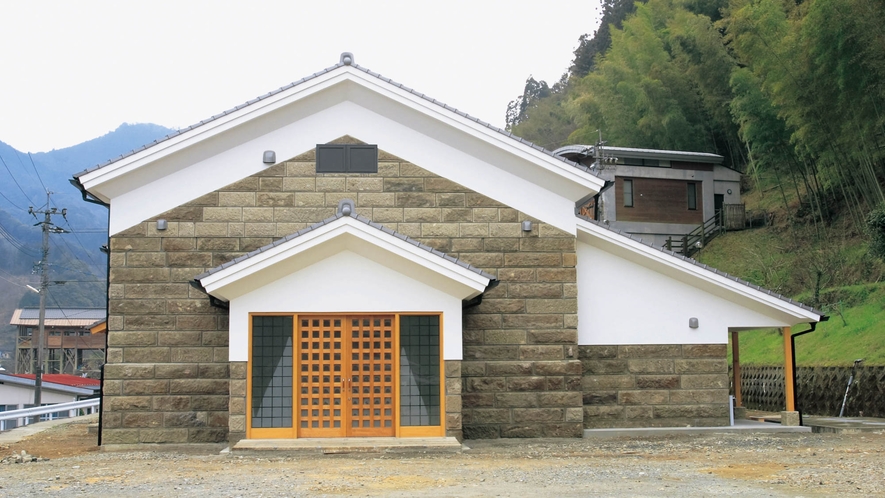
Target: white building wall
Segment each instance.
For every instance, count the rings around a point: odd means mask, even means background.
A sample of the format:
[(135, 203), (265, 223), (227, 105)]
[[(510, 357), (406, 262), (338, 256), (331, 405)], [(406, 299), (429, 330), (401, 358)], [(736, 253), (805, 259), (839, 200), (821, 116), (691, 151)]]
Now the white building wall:
[(460, 360), (462, 356), (462, 300), (351, 251), (342, 251), (299, 271), (283, 277), (256, 290), (230, 300), (230, 361), (248, 361), (248, 347), (249, 313), (272, 312), (322, 313), (351, 312), (393, 313), (398, 312), (421, 312), (442, 313), (444, 360)]
[[(27, 404), (33, 404), (34, 388), (30, 386), (25, 386), (5, 383), (0, 385), (0, 405), (18, 405), (18, 408), (22, 408)], [(50, 404), (67, 403), (77, 401), (77, 396), (72, 394), (59, 393), (54, 391), (46, 390), (45, 386), (41, 396), (41, 403), (46, 404)]]
[[(740, 328), (784, 327), (788, 324), (668, 276), (579, 240), (577, 244), (578, 324), (579, 345), (727, 344), (729, 327)], [(692, 316), (698, 319), (699, 326), (696, 330), (689, 327), (689, 320)]]

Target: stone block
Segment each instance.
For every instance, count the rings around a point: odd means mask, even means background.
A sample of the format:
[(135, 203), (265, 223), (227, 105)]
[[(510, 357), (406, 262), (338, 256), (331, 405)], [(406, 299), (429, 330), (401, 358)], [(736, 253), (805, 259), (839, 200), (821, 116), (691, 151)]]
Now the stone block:
[(102, 394), (107, 396), (111, 396), (115, 395), (118, 396), (122, 394), (122, 380), (111, 380), (105, 377), (102, 387)]
[(459, 413), (445, 413), (446, 426), (445, 424), (446, 430), (460, 430), (462, 427), (462, 415)]
[(555, 407), (559, 406), (564, 407), (579, 407), (583, 405), (582, 392), (547, 392), (545, 393), (540, 393), (539, 396), (540, 406), (547, 407)]
[(685, 358), (726, 358), (727, 352), (727, 344), (701, 344), (699, 345), (682, 345), (682, 356)]
[(610, 359), (617, 358), (618, 352), (618, 347), (613, 345), (609, 346), (579, 346), (579, 358), (584, 359)]
[(506, 266), (521, 267), (542, 267), (561, 266), (563, 262), (561, 253), (522, 252), (516, 253), (505, 253), (504, 261)]
[(565, 421), (565, 408), (516, 408), (512, 410), (513, 422), (518, 423), (552, 423)]
[(558, 345), (525, 345), (519, 347), (519, 358), (522, 360), (560, 360), (564, 358), (563, 347)]
[(217, 205), (223, 207), (234, 207), (255, 206), (255, 202), (256, 197), (254, 192), (217, 192)]
[(621, 406), (603, 405), (588, 405), (583, 407), (584, 420), (586, 426), (587, 420), (600, 419), (620, 419), (624, 418), (624, 413), (625, 407)]
[(559, 314), (509, 314), (502, 316), (502, 324), (504, 328), (546, 329), (563, 328), (563, 315)]
[(156, 378), (171, 379), (177, 379), (193, 377), (197, 376), (199, 366), (193, 363), (189, 364), (166, 363), (156, 365)]
[(618, 403), (622, 405), (657, 405), (669, 403), (669, 391), (651, 390), (644, 390), (642, 391), (619, 391), (618, 396)]
[(448, 413), (460, 413), (462, 410), (462, 401), (460, 395), (445, 395), (445, 411)]
[(215, 361), (213, 348), (207, 347), (177, 347), (172, 349), (171, 358), (169, 361), (179, 363), (207, 363)]
[(203, 379), (226, 379), (230, 378), (229, 365), (227, 364), (199, 364), (199, 377)]
[(493, 407), (495, 406), (495, 394), (491, 393), (466, 393), (461, 395), (463, 409), (470, 408)]
[[(245, 379), (247, 374), (247, 362), (229, 362), (230, 376), (231, 379)], [(451, 363), (460, 364), (460, 362), (454, 361), (446, 361), (446, 376), (449, 377), (449, 364)]]
[(162, 267), (166, 266), (166, 253), (148, 253), (150, 252), (141, 253), (133, 252), (128, 254), (118, 254), (118, 256), (125, 256), (125, 265), (121, 264), (111, 265), (115, 267), (125, 266), (130, 268), (145, 267)]
[(632, 359), (627, 361), (628, 370), (632, 373), (645, 374), (654, 374), (673, 373), (675, 370), (674, 365), (674, 361), (670, 359)]
[(469, 377), (464, 380), (464, 393), (485, 392), (503, 392), (507, 391), (507, 380), (503, 377)]
[(678, 390), (674, 390), (670, 392), (670, 404), (705, 404), (728, 403), (728, 389), (682, 389)]
[(231, 415), (244, 415), (246, 412), (246, 402), (245, 398), (237, 397), (231, 397), (229, 401), (228, 410)]
[(495, 400), (498, 407), (533, 407), (548, 406), (540, 402), (540, 393), (527, 392), (525, 393), (495, 393)]
[[(537, 278), (538, 282), (576, 282), (576, 268), (537, 268)], [(521, 239), (525, 241), (529, 239)]]
[(729, 386), (729, 380), (727, 374), (721, 374), (693, 375), (683, 375), (681, 379), (681, 387), (684, 389), (727, 389)]
[(506, 379), (506, 388), (502, 391), (513, 392), (538, 391), (545, 391), (547, 387), (546, 377), (511, 377)]
[(584, 375), (622, 374), (628, 373), (627, 362), (626, 360), (614, 359), (604, 359), (600, 360), (588, 359), (581, 360), (583, 368)]
[(153, 346), (157, 344), (157, 331), (113, 331), (107, 337), (109, 346)]
[[(261, 207), (292, 207), (296, 205), (296, 194), (289, 192), (266, 192), (258, 192), (256, 196), (256, 201), (255, 205)], [(311, 205), (322, 206), (322, 194), (320, 194), (318, 198), (320, 199), (319, 203), (315, 202), (306, 205)], [(282, 182), (279, 187), (282, 189)], [(230, 221), (238, 221), (236, 220), (227, 220)]]
[(582, 422), (584, 415), (583, 407), (574, 407), (570, 408), (565, 408), (565, 422)]
[(388, 177), (383, 179), (383, 191), (388, 192), (424, 192), (424, 178), (392, 178)]
[[(402, 221), (410, 223), (439, 223), (441, 220), (441, 212), (439, 208), (403, 208), (403, 219)], [(446, 224), (447, 227), (452, 227), (452, 224)], [(457, 233), (453, 231), (447, 233)]]
[(199, 345), (201, 341), (201, 333), (198, 331), (162, 331), (158, 333), (158, 344), (161, 346), (192, 346)]
[(124, 252), (132, 251), (139, 252), (159, 252), (161, 247), (161, 242), (159, 239), (147, 238), (131, 238), (115, 236), (111, 238), (110, 245), (112, 253), (117, 251)]
[(102, 440), (103, 444), (137, 444), (139, 441), (139, 437), (140, 429), (104, 429), (102, 432)]
[(187, 429), (164, 429), (157, 428), (155, 429), (143, 429), (139, 431), (138, 443), (184, 443), (188, 442), (187, 437)]
[(493, 409), (469, 409), (463, 411), (463, 423), (466, 425), (491, 424), (511, 423), (511, 409), (495, 408)]
[[(217, 330), (213, 331), (202, 331), (202, 344), (205, 346), (228, 346), (229, 340), (229, 334), (227, 330)], [(226, 329), (226, 327), (219, 323), (218, 329)], [(218, 317), (220, 321), (226, 317)]]
[(196, 411), (225, 411), (228, 409), (230, 397), (227, 395), (204, 395), (200, 396), (192, 396), (192, 409)]
[(149, 364), (145, 365), (119, 364), (112, 364), (108, 363), (104, 368), (105, 379), (152, 379), (154, 376), (154, 365)]
[(576, 238), (574, 238), (524, 237), (520, 239), (520, 250), (528, 252), (533, 251), (552, 251), (571, 252), (575, 251)]
[(680, 385), (680, 377), (676, 375), (637, 375), (635, 379), (635, 386), (639, 389), (677, 389)]
[(113, 396), (111, 397), (107, 397), (105, 401), (107, 407), (106, 410), (114, 412), (123, 411), (147, 411), (151, 409), (151, 396)]
[(230, 396), (246, 396), (247, 385), (246, 380), (236, 380), (232, 379), (230, 382)]
[[(507, 286), (508, 297), (513, 298), (562, 298), (562, 285), (558, 283), (508, 283)], [(552, 299), (553, 302), (561, 299)]]
[(486, 371), (489, 376), (517, 376), (532, 375), (532, 363), (528, 361), (491, 361), (485, 364)]
[(170, 278), (170, 271), (166, 268), (111, 268), (109, 278), (111, 283), (139, 283), (162, 282), (168, 282)]
[(123, 350), (123, 360), (127, 363), (164, 363), (170, 361), (170, 349), (167, 347), (128, 347)]
[(561, 298), (559, 299), (526, 299), (526, 309), (527, 313), (541, 314), (544, 313), (577, 313), (577, 299), (572, 299)]
[(208, 299), (203, 296), (197, 299), (166, 299), (166, 311), (170, 314), (184, 314), (207, 313), (215, 313), (216, 309), (212, 307)]
[(160, 379), (161, 380), (124, 380), (122, 383), (123, 396), (134, 396), (158, 394), (168, 394), (168, 381)]
[(674, 358), (681, 357), (682, 351), (680, 345), (623, 345), (619, 347), (619, 357), (633, 359), (651, 359)]
[(482, 361), (461, 361), (461, 376), (466, 377), (482, 376), (486, 374), (486, 362)]
[(618, 404), (618, 395), (617, 391), (585, 391), (582, 395), (582, 401), (583, 405), (614, 405)]
[(446, 378), (445, 381), (445, 394), (461, 394), (463, 390), (462, 378)]
[[(227, 438), (227, 427), (203, 427), (197, 428), (187, 429), (187, 443), (219, 443), (224, 442)], [(266, 180), (266, 178), (262, 178), (262, 180)]]
[(564, 329), (562, 330), (532, 330), (528, 332), (528, 338), (530, 343), (539, 344), (566, 344), (575, 345), (577, 342), (577, 330), (571, 329)]
[[(174, 316), (170, 315), (133, 315), (131, 316), (125, 316), (123, 328), (127, 330), (147, 330), (170, 329), (174, 327)], [(112, 331), (115, 328), (111, 327)]]
[(208, 379), (173, 379), (169, 381), (169, 389), (171, 394), (208, 394), (229, 395), (230, 380)]
[(519, 346), (464, 346), (464, 360), (516, 360), (519, 356)]
[(201, 427), (207, 425), (207, 416), (206, 412), (200, 412), (188, 411), (186, 412), (168, 412), (164, 414), (164, 421), (163, 423), (165, 427)]
[(163, 427), (163, 413), (153, 412), (135, 412), (133, 413), (123, 413), (121, 423), (123, 428), (140, 428)]
[(499, 426), (495, 425), (485, 425), (467, 426), (465, 425), (463, 429), (463, 435), (465, 439), (496, 439), (500, 437), (500, 433)]
[(260, 178), (259, 185), (259, 191), (278, 191), (282, 189), (282, 178)]
[(727, 374), (728, 370), (728, 363), (724, 357), (719, 359), (678, 359), (674, 361), (675, 368), (675, 372), (679, 374), (695, 374), (718, 373), (723, 373)]
[[(523, 330), (486, 330), (484, 333), (484, 344), (526, 344), (526, 332)], [(497, 300), (501, 302), (505, 300)]]
[(206, 330), (215, 330), (218, 328), (217, 321), (217, 317), (214, 315), (178, 315), (175, 317), (176, 323), (176, 328), (179, 330), (189, 330), (193, 331)]
[(651, 406), (625, 406), (625, 419), (652, 419), (654, 415), (655, 408)]
[(153, 396), (153, 410), (158, 411), (176, 411), (189, 410), (191, 407), (191, 400), (190, 396), (176, 396), (171, 395), (167, 396)]

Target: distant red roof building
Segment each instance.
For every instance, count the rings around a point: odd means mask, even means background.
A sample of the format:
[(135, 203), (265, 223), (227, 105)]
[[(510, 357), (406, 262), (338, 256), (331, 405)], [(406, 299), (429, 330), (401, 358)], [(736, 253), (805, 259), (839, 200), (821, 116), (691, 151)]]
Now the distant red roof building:
[[(74, 387), (96, 389), (100, 387), (100, 380), (83, 377), (67, 374), (44, 374), (42, 378), (44, 382), (59, 384)], [(10, 374), (17, 377), (35, 380), (35, 374)]]

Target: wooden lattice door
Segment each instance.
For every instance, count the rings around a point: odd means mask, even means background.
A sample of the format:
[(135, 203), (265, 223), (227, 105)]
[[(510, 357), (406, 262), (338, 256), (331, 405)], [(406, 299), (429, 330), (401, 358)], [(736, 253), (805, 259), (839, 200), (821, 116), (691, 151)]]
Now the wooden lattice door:
[(299, 437), (388, 436), (395, 435), (394, 413), (394, 317), (389, 315), (381, 316), (349, 316), (334, 315), (330, 316), (299, 316), (298, 345), (298, 400), (296, 414)]

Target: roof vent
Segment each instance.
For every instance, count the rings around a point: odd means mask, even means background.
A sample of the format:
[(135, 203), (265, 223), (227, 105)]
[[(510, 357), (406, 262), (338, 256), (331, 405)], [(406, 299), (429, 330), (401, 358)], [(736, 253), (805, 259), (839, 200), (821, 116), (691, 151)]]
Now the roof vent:
[(354, 210), (355, 205), (353, 200), (349, 199), (343, 199), (339, 201), (337, 212), (345, 216), (351, 216)]
[(345, 52), (341, 54), (340, 59), (340, 63), (344, 65), (351, 66), (354, 62), (354, 57), (352, 53), (348, 52)]

